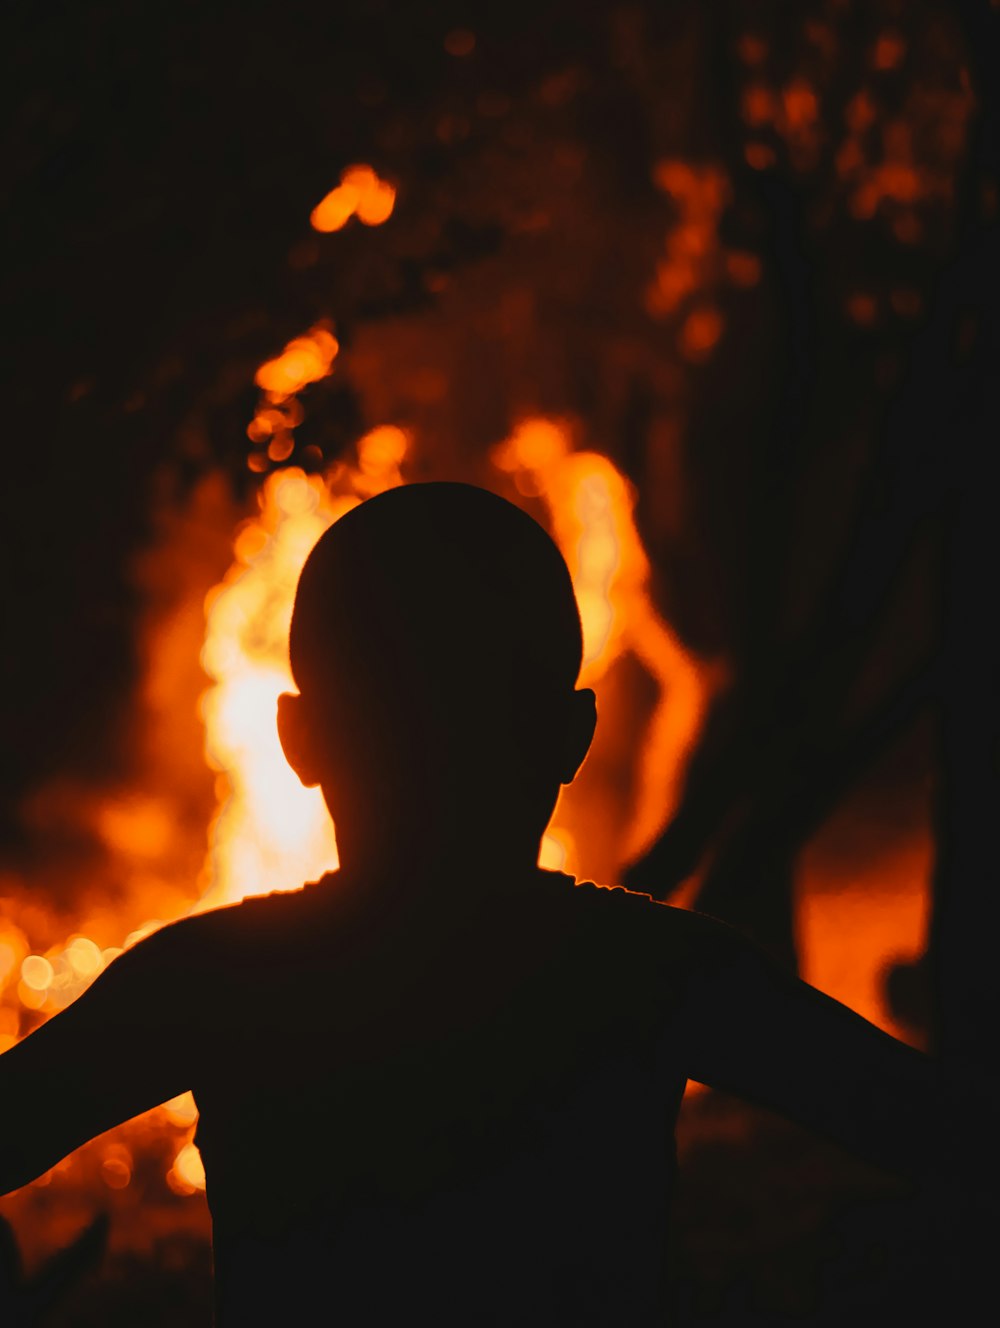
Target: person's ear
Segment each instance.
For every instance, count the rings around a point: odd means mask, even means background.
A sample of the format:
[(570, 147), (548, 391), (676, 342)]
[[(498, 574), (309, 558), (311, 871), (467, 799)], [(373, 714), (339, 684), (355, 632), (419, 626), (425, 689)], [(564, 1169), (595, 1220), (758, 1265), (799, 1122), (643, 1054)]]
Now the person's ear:
[(596, 696), (591, 688), (575, 690), (569, 700), (559, 776), (561, 784), (570, 784), (580, 769), (592, 743), (597, 721)]
[(305, 787), (314, 787), (320, 783), (318, 764), (315, 758), (313, 741), (315, 728), (309, 723), (305, 704), (301, 695), (283, 693), (277, 699), (277, 729), (282, 748), (287, 761)]

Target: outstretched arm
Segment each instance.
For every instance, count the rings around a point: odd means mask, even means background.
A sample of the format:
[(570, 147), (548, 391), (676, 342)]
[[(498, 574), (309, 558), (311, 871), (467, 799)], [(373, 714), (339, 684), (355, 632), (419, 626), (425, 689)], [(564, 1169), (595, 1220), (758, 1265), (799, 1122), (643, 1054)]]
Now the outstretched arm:
[(123, 954), (71, 1005), (0, 1057), (0, 1195), (16, 1189), (36, 1178), (70, 1152), (98, 1134), (186, 1090), (184, 1043), (176, 996), (185, 976), (178, 968), (184, 923), (162, 929)]
[(788, 974), (737, 932), (711, 918), (688, 914), (695, 961), (689, 974), (683, 1020), (688, 1077), (766, 1107), (817, 1131), (881, 1168), (916, 1179), (935, 1167), (940, 1132), (938, 1122), (942, 1078), (936, 1061), (890, 1036), (841, 1003)]

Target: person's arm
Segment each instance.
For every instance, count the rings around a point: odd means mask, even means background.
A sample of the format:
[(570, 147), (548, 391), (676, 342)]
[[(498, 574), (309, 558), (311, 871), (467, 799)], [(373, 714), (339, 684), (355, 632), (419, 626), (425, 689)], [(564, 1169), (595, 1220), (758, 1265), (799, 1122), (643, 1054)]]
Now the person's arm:
[(118, 957), (75, 1002), (0, 1057), (0, 1195), (29, 1183), (87, 1140), (190, 1088), (187, 1079), (191, 1033), (183, 1027), (184, 986), (192, 979), (184, 966), (186, 923), (179, 923), (155, 933)]
[(913, 1179), (924, 1177), (936, 1165), (942, 1075), (935, 1060), (884, 1032), (841, 1003), (788, 974), (739, 933), (712, 919), (689, 913), (687, 921), (692, 959), (682, 1020), (689, 1078), (771, 1109), (818, 1132), (879, 1167)]

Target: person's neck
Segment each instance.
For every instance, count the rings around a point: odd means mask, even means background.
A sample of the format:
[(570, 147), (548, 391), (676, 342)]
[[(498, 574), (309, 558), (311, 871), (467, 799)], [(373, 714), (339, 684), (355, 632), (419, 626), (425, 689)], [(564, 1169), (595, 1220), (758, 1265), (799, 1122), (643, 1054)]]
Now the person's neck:
[(350, 837), (337, 836), (340, 870), (344, 879), (357, 881), (360, 887), (385, 897), (404, 893), (412, 897), (415, 883), (426, 880), (437, 899), (453, 898), (457, 901), (506, 894), (519, 881), (531, 879), (537, 872), (538, 845), (498, 844), (495, 838), (473, 841), (461, 838), (438, 844), (423, 838), (416, 842), (395, 838), (388, 832), (374, 841), (351, 841)]

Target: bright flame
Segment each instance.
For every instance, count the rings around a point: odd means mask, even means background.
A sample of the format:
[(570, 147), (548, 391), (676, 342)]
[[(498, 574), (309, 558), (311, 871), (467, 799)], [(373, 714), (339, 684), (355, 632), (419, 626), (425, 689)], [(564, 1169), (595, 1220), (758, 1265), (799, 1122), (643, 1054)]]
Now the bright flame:
[(402, 483), (399, 468), (408, 447), (405, 433), (394, 426), (383, 426), (364, 436), (358, 443), (358, 465), (337, 467), (328, 481), (291, 468), (270, 475), (260, 490), (260, 514), (238, 530), (234, 563), (223, 582), (208, 597), (208, 623), (201, 664), (215, 683), (202, 699), (208, 761), (224, 775), (225, 799), (215, 819), (201, 910), (278, 888), (293, 888), (337, 867), (334, 832), (320, 790), (303, 788), (285, 760), (274, 723), (279, 694), (295, 689), (288, 665), (287, 645), (295, 588), (307, 555), (328, 526), (366, 497)]
[(660, 694), (643, 749), (639, 799), (624, 848), (625, 858), (636, 857), (651, 843), (675, 809), (680, 794), (685, 763), (704, 718), (714, 675), (685, 649), (655, 608), (650, 591), (651, 568), (634, 522), (632, 490), (610, 459), (596, 452), (572, 452), (567, 428), (551, 419), (533, 418), (523, 421), (494, 452), (495, 465), (511, 475), (520, 493), (541, 498), (548, 508), (553, 536), (567, 559), (581, 613), (584, 643), (581, 684), (594, 686), (623, 654), (631, 652), (657, 682)]

